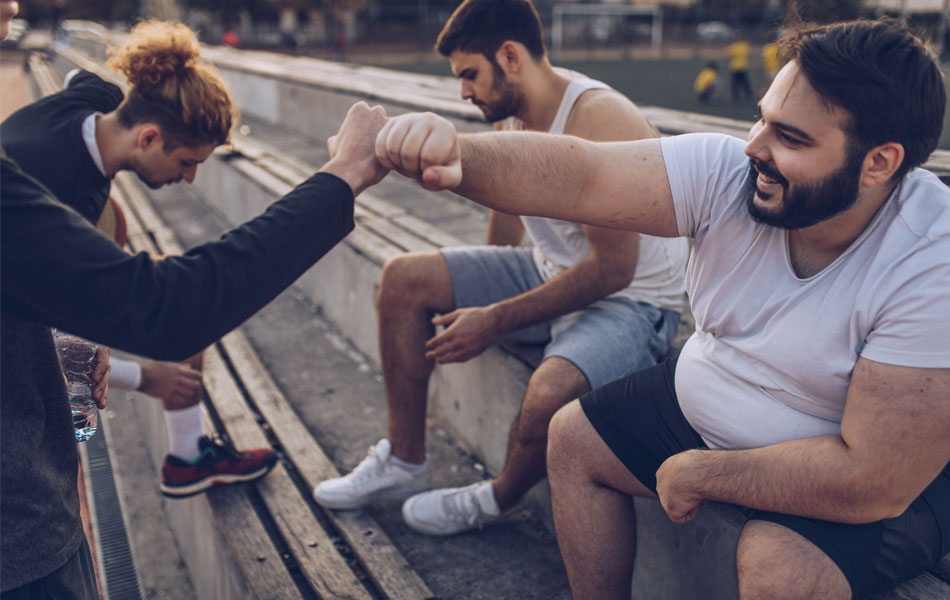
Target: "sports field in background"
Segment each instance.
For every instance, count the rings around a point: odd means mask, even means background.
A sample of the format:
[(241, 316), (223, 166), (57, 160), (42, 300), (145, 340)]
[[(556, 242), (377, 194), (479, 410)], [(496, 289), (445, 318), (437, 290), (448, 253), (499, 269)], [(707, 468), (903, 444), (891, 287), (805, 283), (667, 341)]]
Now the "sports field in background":
[[(717, 106), (702, 105), (693, 94), (693, 81), (701, 69), (708, 63), (708, 59), (696, 58), (668, 59), (605, 60), (569, 60), (555, 61), (556, 65), (572, 69), (605, 82), (626, 95), (638, 104), (659, 106), (674, 109), (712, 114), (730, 118), (752, 121), (755, 114), (755, 106), (751, 103), (744, 105), (733, 104), (730, 95), (727, 64), (725, 60), (717, 61), (720, 69), (720, 85), (723, 93), (722, 102)], [(389, 68), (414, 72), (451, 76), (447, 61), (427, 61), (422, 62), (391, 64), (384, 65)], [(754, 64), (750, 73), (753, 89), (757, 94), (763, 83), (762, 69)], [(950, 149), (950, 110), (945, 117), (940, 148)], [(946, 86), (950, 97), (950, 71), (944, 69)]]

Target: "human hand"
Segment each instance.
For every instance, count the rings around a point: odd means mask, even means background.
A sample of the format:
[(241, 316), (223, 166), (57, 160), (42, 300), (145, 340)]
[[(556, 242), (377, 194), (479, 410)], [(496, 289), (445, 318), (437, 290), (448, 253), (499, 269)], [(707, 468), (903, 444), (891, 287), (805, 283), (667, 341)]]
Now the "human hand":
[(488, 307), (461, 308), (432, 319), (432, 324), (446, 326), (445, 330), (428, 340), (425, 345), (425, 356), (441, 364), (455, 362), (463, 362), (482, 353), (498, 336), (497, 329), (497, 319)]
[(415, 179), (425, 188), (432, 190), (453, 189), (461, 183), (462, 173), (458, 135), (453, 124), (443, 117), (428, 112), (406, 114), (391, 118), (377, 135), (375, 149), (377, 158), (384, 167), (395, 170), (407, 177)]
[(93, 397), (99, 409), (104, 409), (107, 403), (109, 375), (111, 369), (110, 358), (111, 352), (108, 347), (100, 345), (97, 349), (96, 356), (96, 366), (92, 375), (92, 382), (95, 384), (93, 390)]
[(677, 523), (686, 523), (693, 519), (698, 513), (699, 509), (706, 500), (696, 491), (695, 480), (691, 468), (693, 453), (698, 451), (686, 451), (669, 457), (656, 472), (657, 486), (657, 494), (664, 509), (671, 520)]
[(337, 134), (328, 139), (327, 144), (331, 159), (319, 170), (338, 176), (349, 184), (355, 196), (365, 189), (379, 182), (388, 173), (388, 168), (384, 168), (376, 158), (374, 150), (375, 137), (386, 122), (385, 110), (380, 106), (370, 107), (366, 102), (360, 101), (351, 106)]
[(138, 390), (161, 400), (166, 410), (176, 410), (189, 407), (199, 403), (202, 396), (202, 373), (187, 364), (160, 361), (141, 364), (142, 376)]

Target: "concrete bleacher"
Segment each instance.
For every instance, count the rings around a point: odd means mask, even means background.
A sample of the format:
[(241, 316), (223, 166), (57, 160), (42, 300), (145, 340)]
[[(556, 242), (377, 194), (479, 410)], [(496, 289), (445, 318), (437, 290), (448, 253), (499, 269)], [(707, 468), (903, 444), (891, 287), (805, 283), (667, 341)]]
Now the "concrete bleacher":
[[(390, 115), (413, 110), (433, 110), (452, 118), (463, 132), (487, 130), (477, 109), (456, 99), (457, 84), (454, 80), (300, 58), (208, 47), (204, 54), (214, 61), (231, 87), (243, 113), (262, 123), (291, 129), (319, 145), (335, 131), (352, 102), (362, 99), (383, 104)], [(424, 218), (430, 198), (423, 191), (416, 206), (398, 205), (370, 190), (357, 200), (357, 229), (303, 277), (298, 285), (363, 353), (378, 361), (374, 299), (381, 267), (387, 258), (408, 250), (430, 249), (469, 241), (458, 231), (432, 224)], [(738, 511), (728, 505), (705, 508), (695, 522), (682, 526), (671, 524), (656, 501), (637, 500), (639, 554), (634, 578), (636, 594), (647, 598), (735, 597), (734, 546), (743, 520)], [(502, 467), (508, 425), (516, 413), (535, 357), (522, 349), (493, 348), (466, 364), (437, 367), (430, 388), (430, 416), (495, 473)], [(255, 215), (316, 170), (322, 153), (307, 161), (255, 136), (236, 135), (232, 147), (219, 150), (200, 170), (195, 185), (208, 192), (217, 209), (235, 225)], [(278, 394), (238, 333), (230, 335), (213, 350), (205, 383), (212, 403), (235, 426), (227, 431), (240, 446), (257, 445), (267, 439), (243, 408), (229, 406), (227, 399), (236, 396), (234, 379), (257, 406), (274, 404), (274, 412), (263, 415), (284, 447), (296, 448), (300, 456), (321, 455), (318, 445), (281, 406)], [(332, 557), (315, 556), (307, 549), (328, 547), (311, 532), (302, 535), (296, 526), (283, 534), (300, 542), (294, 550), (311, 569), (306, 576), (319, 595), (355, 595), (348, 577), (328, 582), (319, 574), (339, 568)], [(140, 229), (130, 238), (133, 248), (175, 253), (174, 238), (121, 178), (118, 184)], [(666, 134), (694, 131), (721, 131), (744, 136), (748, 124), (644, 106), (644, 113)], [(261, 564), (273, 565), (276, 554), (249, 552), (243, 540), (223, 540), (234, 560), (221, 560), (242, 572), (223, 583), (264, 598), (277, 584), (265, 579), (260, 582), (265, 588), (249, 589)], [(427, 597), (425, 585), (407, 574), (403, 563), (384, 544), (366, 553), (389, 556), (372, 576), (383, 582), (399, 574), (386, 597)], [(881, 598), (936, 598), (950, 595), (950, 556), (941, 566)], [(89, 29), (75, 32), (75, 43), (62, 53), (62, 59), (100, 73), (106, 34)], [(266, 479), (265, 489), (274, 488), (268, 506), (278, 514), (297, 504), (293, 496), (307, 491), (278, 471)], [(353, 544), (359, 544), (365, 528), (373, 528), (363, 513), (329, 512), (343, 531), (352, 519)], [(303, 467), (307, 486), (336, 472), (327, 459), (318, 466)], [(532, 492), (529, 501), (541, 514), (549, 511), (546, 483)], [(943, 176), (950, 175), (948, 153), (939, 153), (927, 166)], [(208, 494), (211, 508), (230, 515), (226, 494)], [(238, 508), (233, 519), (255, 520)], [(686, 320), (681, 333), (687, 334), (692, 321)], [(373, 534), (374, 544), (386, 537)], [(472, 207), (472, 219), (482, 213)]]

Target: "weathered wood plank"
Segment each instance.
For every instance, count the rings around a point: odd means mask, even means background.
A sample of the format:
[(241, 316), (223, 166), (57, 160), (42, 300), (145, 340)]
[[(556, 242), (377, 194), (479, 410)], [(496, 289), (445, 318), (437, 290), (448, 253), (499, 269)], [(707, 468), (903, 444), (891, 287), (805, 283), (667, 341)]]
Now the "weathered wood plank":
[[(283, 538), (310, 584), (320, 597), (366, 599), (370, 597), (316, 519), (283, 465), (279, 463), (271, 473), (256, 484), (258, 491)], [(204, 352), (204, 382), (212, 403), (229, 436), (238, 448), (269, 446), (268, 441), (254, 418), (230, 372), (224, 363), (216, 346)]]
[(366, 228), (378, 234), (382, 237), (394, 244), (404, 251), (429, 251), (437, 248), (433, 243), (415, 234), (415, 232), (399, 225), (388, 219), (380, 217), (369, 217), (361, 220), (360, 224)]
[(240, 569), (245, 586), (255, 599), (300, 599), (300, 593), (284, 565), (278, 552), (271, 542), (245, 492), (226, 488), (220, 488), (207, 491), (208, 500), (213, 509), (212, 513), (217, 527)]
[[(280, 441), (285, 453), (311, 488), (324, 479), (340, 476), (338, 471), (307, 430), (268, 374), (242, 332), (234, 331), (225, 336), (220, 343), (241, 379), (244, 386)], [(370, 576), (389, 599), (429, 599), (434, 595), (408, 564), (376, 522), (365, 511), (326, 511), (327, 515), (339, 529), (346, 542), (356, 552)]]

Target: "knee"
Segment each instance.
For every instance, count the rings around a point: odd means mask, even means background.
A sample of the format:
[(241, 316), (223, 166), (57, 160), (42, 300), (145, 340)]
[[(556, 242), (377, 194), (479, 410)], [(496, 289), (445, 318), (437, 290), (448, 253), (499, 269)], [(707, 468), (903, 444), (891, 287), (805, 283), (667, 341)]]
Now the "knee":
[(518, 421), (518, 436), (520, 441), (527, 443), (543, 442), (548, 436), (549, 427), (555, 414), (569, 402), (571, 398), (563, 398), (563, 391), (545, 383), (537, 384), (533, 381), (524, 398)]
[(413, 300), (423, 295), (424, 272), (420, 273), (418, 266), (419, 258), (412, 254), (402, 254), (387, 260), (383, 267), (376, 298), (377, 309), (389, 307), (402, 307), (411, 306)]
[(574, 400), (557, 411), (551, 419), (548, 430), (547, 456), (548, 472), (562, 468), (577, 456), (576, 449), (580, 442), (578, 435), (579, 427), (586, 418), (578, 400)]

